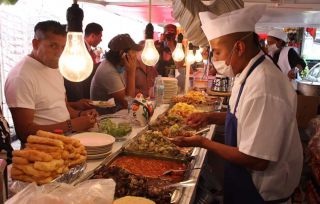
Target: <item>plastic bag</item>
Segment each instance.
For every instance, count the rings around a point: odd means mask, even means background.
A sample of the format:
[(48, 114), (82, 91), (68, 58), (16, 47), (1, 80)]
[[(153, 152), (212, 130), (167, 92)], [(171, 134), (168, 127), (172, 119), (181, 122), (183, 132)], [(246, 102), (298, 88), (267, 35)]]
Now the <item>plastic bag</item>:
[(71, 185), (62, 183), (52, 183), (41, 186), (38, 186), (34, 183), (28, 185), (25, 189), (14, 196), (10, 200), (6, 201), (6, 204), (39, 204), (43, 203), (48, 204), (112, 204), (114, 198), (115, 186), (115, 182), (111, 179), (95, 179), (91, 180), (85, 181), (76, 186)]

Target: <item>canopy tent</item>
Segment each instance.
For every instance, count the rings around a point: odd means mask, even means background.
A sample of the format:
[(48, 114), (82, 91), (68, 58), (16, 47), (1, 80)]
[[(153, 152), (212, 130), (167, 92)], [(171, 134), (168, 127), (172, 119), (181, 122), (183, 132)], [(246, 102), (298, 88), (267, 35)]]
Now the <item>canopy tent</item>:
[[(265, 14), (257, 24), (257, 32), (265, 32), (274, 27), (320, 27), (320, 0), (201, 0), (152, 0), (152, 23), (161, 25), (178, 22), (184, 29), (186, 33), (186, 37), (192, 42), (197, 45), (202, 45), (207, 43), (200, 27), (200, 23), (197, 13), (201, 11), (211, 10), (215, 13), (219, 14), (249, 5), (262, 3), (267, 5), (267, 10)], [(96, 3), (104, 6), (109, 11), (123, 16), (127, 16), (139, 20), (148, 21), (148, 0), (78, 0), (84, 2)]]

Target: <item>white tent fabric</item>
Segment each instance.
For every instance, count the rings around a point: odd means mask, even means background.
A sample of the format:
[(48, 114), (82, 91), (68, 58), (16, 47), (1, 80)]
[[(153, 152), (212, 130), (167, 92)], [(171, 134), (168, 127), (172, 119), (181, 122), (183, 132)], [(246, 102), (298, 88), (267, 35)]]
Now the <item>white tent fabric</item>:
[(241, 8), (243, 8), (244, 4), (242, 0), (218, 0), (214, 1), (211, 5), (207, 6), (203, 4), (201, 0), (172, 0), (173, 14), (174, 17), (180, 24), (185, 31), (185, 37), (193, 44), (197, 46), (204, 46), (209, 44), (201, 28), (201, 24), (198, 13), (204, 11), (210, 11), (217, 15), (220, 15), (227, 12)]

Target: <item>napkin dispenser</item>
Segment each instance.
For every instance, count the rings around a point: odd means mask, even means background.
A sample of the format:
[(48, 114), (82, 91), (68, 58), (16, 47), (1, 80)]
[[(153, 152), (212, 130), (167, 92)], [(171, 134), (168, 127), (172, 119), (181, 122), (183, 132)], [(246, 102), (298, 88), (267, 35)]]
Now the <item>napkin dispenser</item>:
[(154, 111), (154, 107), (153, 107), (151, 102), (145, 99), (142, 94), (139, 93), (135, 98), (132, 103), (130, 109), (130, 115), (134, 122), (141, 126), (143, 126), (147, 125)]

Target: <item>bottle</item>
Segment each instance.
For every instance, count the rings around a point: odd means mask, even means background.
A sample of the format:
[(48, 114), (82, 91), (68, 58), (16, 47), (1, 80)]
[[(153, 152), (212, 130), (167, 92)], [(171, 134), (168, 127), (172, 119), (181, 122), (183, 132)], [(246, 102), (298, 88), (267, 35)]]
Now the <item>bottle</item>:
[(158, 77), (156, 77), (155, 81), (154, 90), (156, 91), (154, 91), (156, 103), (156, 106), (160, 106), (163, 102), (164, 89), (164, 85), (161, 75), (158, 75)]

